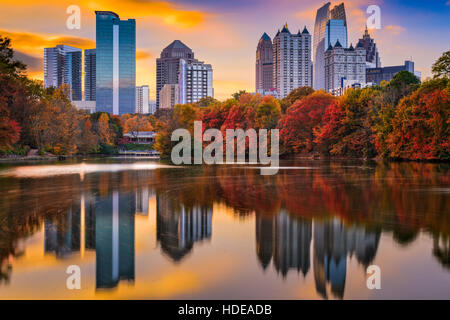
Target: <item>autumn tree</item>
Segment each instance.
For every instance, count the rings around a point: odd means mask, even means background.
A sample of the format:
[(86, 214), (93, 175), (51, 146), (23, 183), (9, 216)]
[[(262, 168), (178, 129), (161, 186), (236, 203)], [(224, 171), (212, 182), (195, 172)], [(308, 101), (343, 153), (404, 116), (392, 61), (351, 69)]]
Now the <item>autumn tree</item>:
[(322, 119), (325, 113), (326, 108), (332, 104), (337, 99), (324, 91), (317, 91), (297, 101), (292, 106), (287, 109), (286, 113), (281, 119), (278, 126), (280, 129), (280, 138), (285, 152), (292, 153), (305, 153), (313, 151), (315, 148), (314, 137), (314, 132), (322, 123)]
[(315, 142), (323, 153), (339, 156), (352, 157), (364, 157), (369, 158), (375, 156), (375, 149), (373, 141), (372, 125), (370, 116), (371, 112), (371, 108), (370, 104), (372, 97), (376, 95), (375, 91), (369, 88), (364, 89), (348, 89), (343, 96), (340, 97), (338, 102), (330, 105), (325, 111), (325, 115), (321, 125), (315, 129)]
[(388, 154), (390, 158), (410, 159), (419, 160), (434, 160), (438, 159), (445, 160), (450, 160), (450, 83), (448, 78), (427, 81), (420, 88), (409, 96), (403, 98), (400, 102), (392, 122), (392, 131), (388, 134), (387, 143)]
[(284, 104), (286, 107), (290, 107), (292, 105), (297, 101), (313, 93), (314, 91), (315, 90), (310, 87), (301, 87), (293, 90), (289, 93), (287, 97), (283, 99)]
[(134, 138), (138, 137), (140, 132), (145, 131), (150, 131), (154, 130), (147, 116), (137, 115), (133, 115), (129, 117), (128, 117), (123, 121), (124, 123), (124, 132), (126, 133), (130, 133)]
[(275, 129), (281, 117), (281, 107), (279, 101), (274, 97), (269, 95), (262, 98), (261, 102), (257, 105), (255, 115), (255, 128), (264, 129)]

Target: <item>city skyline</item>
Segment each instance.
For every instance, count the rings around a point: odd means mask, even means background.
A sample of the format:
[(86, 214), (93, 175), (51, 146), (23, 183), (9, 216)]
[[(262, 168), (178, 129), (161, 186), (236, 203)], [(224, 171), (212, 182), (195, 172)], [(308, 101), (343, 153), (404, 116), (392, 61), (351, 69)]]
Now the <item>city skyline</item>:
[[(114, 3), (98, 1), (94, 4), (83, 1), (78, 3), (81, 9), (81, 30), (67, 30), (65, 23), (68, 16), (66, 9), (70, 3), (66, 1), (55, 4), (36, 4), (30, 1), (15, 2), (0, 0), (5, 9), (1, 14), (0, 34), (11, 37), (17, 52), (17, 57), (25, 61), (29, 66), (30, 70), (29, 74), (34, 78), (43, 80), (43, 48), (63, 43), (83, 49), (95, 48), (95, 18), (94, 9), (113, 10), (123, 19), (136, 19), (137, 27), (137, 60), (136, 85), (148, 84), (150, 88), (155, 88), (156, 74), (155, 68), (157, 54), (171, 41), (179, 39), (188, 44), (202, 60), (207, 61), (214, 66), (214, 79), (215, 97), (221, 100), (229, 97), (231, 93), (241, 89), (254, 92), (255, 57), (254, 51), (261, 34), (265, 32), (273, 39), (275, 29), (286, 22), (290, 25), (301, 26), (305, 25), (311, 33), (314, 28), (315, 11), (325, 3), (321, 1), (306, 1), (299, 3), (285, 0), (277, 3), (268, 0), (239, 2), (226, 6), (225, 2), (201, 3), (195, 0), (185, 1), (154, 3), (128, 0)], [(447, 48), (440, 34), (450, 31), (450, 24), (445, 24), (443, 17), (450, 12), (450, 3), (443, 1), (432, 3), (408, 3), (404, 1), (395, 1), (389, 4), (381, 1), (373, 1), (381, 7), (382, 21), (382, 30), (369, 30), (376, 43), (383, 60), (383, 65), (400, 65), (411, 57), (424, 79), (430, 76), (431, 65)], [(369, 4), (362, 0), (344, 1), (346, 8), (348, 27), (348, 42), (355, 44), (364, 32), (367, 15), (365, 11)], [(50, 20), (35, 14), (41, 8), (56, 18)], [(155, 98), (155, 90), (150, 90), (151, 99)], [(260, 19), (262, 14), (272, 19)], [(426, 45), (429, 50), (419, 50)], [(333, 6), (341, 2), (332, 2)], [(408, 16), (403, 15), (408, 9)], [(420, 25), (413, 21), (421, 21)], [(19, 15), (24, 18), (17, 19)]]

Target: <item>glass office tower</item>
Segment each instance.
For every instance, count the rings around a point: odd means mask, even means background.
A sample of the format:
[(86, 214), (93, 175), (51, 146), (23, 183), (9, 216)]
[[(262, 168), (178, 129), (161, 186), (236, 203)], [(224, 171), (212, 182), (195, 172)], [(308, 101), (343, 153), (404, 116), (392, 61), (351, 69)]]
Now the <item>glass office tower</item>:
[[(345, 47), (347, 47), (347, 26), (344, 2), (330, 9), (330, 1), (317, 10), (315, 23), (314, 34), (313, 52), (314, 60), (314, 90), (325, 89), (325, 73), (324, 52), (328, 49), (327, 36), (331, 41), (336, 38), (340, 35), (334, 35), (334, 31), (336, 30), (341, 34), (345, 32), (345, 41), (341, 41), (339, 38), (339, 42)], [(339, 22), (328, 23), (332, 20), (339, 20), (344, 22), (345, 31), (343, 29)], [(325, 35), (329, 29), (329, 36)], [(334, 40), (333, 47), (337, 40)]]
[(135, 84), (136, 62), (136, 25), (134, 19), (121, 20), (116, 13), (108, 11), (96, 11), (96, 41), (97, 45), (96, 52), (96, 110), (106, 112), (117, 115), (128, 113), (134, 113), (135, 109)]
[(96, 101), (96, 49), (86, 49), (84, 52), (84, 73), (85, 83), (84, 81), (85, 99), (87, 101)]
[(340, 44), (345, 48), (349, 47), (348, 46), (347, 35), (347, 26), (345, 21), (344, 20), (340, 20), (330, 19), (327, 24), (326, 26), (325, 33), (325, 48), (327, 48), (331, 45), (333, 47), (339, 39)]
[(65, 45), (58, 45), (55, 47), (44, 49), (44, 84), (46, 88), (53, 87), (58, 88), (63, 84), (67, 84), (70, 90), (69, 97), (72, 100), (81, 100), (82, 96), (81, 83), (81, 69), (82, 53), (81, 49)]

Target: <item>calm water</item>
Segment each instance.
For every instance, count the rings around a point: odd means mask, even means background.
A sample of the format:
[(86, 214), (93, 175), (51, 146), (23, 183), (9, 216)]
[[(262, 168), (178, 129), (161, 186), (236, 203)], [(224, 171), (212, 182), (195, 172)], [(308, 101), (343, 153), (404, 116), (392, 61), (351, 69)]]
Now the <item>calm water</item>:
[[(261, 176), (258, 169), (232, 166), (172, 167), (145, 160), (128, 160), (110, 159), (67, 163), (1, 165), (0, 170), (0, 299), (30, 298), (99, 299), (198, 299), (358, 299), (427, 298), (450, 299), (450, 166), (446, 164), (336, 162), (304, 161), (282, 163), (283, 168), (276, 176)], [(81, 290), (66, 290), (66, 268), (77, 264), (81, 269)], [(369, 290), (366, 286), (366, 267), (373, 264), (381, 268), (381, 290)]]

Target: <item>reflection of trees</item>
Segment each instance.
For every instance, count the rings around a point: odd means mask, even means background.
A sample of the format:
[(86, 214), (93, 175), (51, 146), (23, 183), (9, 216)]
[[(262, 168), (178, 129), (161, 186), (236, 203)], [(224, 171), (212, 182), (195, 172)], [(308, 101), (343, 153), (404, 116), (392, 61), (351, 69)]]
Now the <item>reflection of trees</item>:
[(448, 269), (450, 269), (450, 236), (446, 235), (434, 235), (433, 240), (433, 254), (442, 265)]
[[(210, 211), (214, 203), (222, 203), (235, 210), (236, 216), (243, 217), (256, 213), (257, 254), (263, 267), (267, 267), (271, 262), (278, 265), (278, 271), (283, 274), (294, 267), (303, 272), (309, 268), (303, 253), (298, 252), (304, 264), (294, 262), (288, 253), (296, 252), (290, 244), (301, 243), (306, 247), (308, 242), (308, 232), (302, 228), (313, 220), (326, 221), (332, 217), (337, 218), (348, 228), (356, 224), (368, 230), (390, 231), (397, 242), (408, 246), (420, 232), (428, 232), (435, 238), (433, 255), (441, 264), (448, 267), (450, 218), (448, 210), (448, 196), (441, 189), (450, 185), (449, 164), (402, 163), (356, 164), (352, 162), (316, 162), (289, 163), (294, 166), (318, 166), (312, 170), (282, 170), (275, 176), (261, 176), (259, 170), (238, 168), (231, 166), (194, 166), (188, 169), (168, 169), (143, 171), (103, 172), (85, 175), (82, 180), (79, 175), (66, 175), (48, 178), (18, 179), (2, 177), (0, 181), (0, 278), (9, 280), (13, 259), (23, 252), (20, 246), (21, 241), (35, 233), (46, 219), (62, 230), (67, 230), (61, 217), (80, 205), (80, 196), (108, 198), (115, 189), (123, 193), (147, 192), (165, 198), (167, 209), (159, 218), (167, 224), (166, 232), (181, 222), (180, 213), (184, 212), (187, 222), (194, 217), (193, 212)], [(91, 226), (85, 240), (91, 249), (95, 249), (95, 205), (86, 200), (86, 216), (90, 219), (86, 223)], [(344, 252), (353, 252), (362, 264), (366, 265), (377, 249), (368, 245)], [(145, 204), (136, 202), (137, 210), (144, 211)], [(335, 260), (336, 268), (340, 266), (340, 260)], [(158, 208), (164, 204), (159, 200)], [(189, 248), (189, 240), (184, 246)], [(135, 197), (133, 201), (142, 201)], [(370, 233), (378, 235), (379, 231)]]

